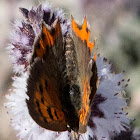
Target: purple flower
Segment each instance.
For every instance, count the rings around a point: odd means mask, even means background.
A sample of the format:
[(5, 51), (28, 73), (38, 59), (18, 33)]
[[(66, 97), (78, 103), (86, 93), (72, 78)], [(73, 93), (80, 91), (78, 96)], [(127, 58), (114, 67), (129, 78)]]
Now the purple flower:
[(20, 74), (28, 70), (29, 62), (32, 52), (32, 47), (34, 43), (35, 37), (39, 35), (41, 30), (41, 26), (40, 26), (43, 19), (46, 23), (46, 24), (51, 25), (55, 20), (55, 19), (59, 18), (61, 24), (63, 35), (65, 36), (67, 32), (69, 32), (70, 25), (69, 21), (64, 18), (64, 14), (62, 10), (61, 9), (57, 9), (53, 11), (52, 10), (51, 6), (47, 3), (42, 7), (41, 5), (35, 9), (35, 8), (30, 9), (32, 10), (28, 10), (24, 8), (20, 8), (20, 10), (23, 15), (26, 19), (26, 21), (24, 20), (20, 21), (16, 21), (14, 25), (14, 29), (11, 34), (11, 43), (8, 48), (9, 49), (10, 57), (14, 67), (13, 68), (15, 73), (19, 73)]

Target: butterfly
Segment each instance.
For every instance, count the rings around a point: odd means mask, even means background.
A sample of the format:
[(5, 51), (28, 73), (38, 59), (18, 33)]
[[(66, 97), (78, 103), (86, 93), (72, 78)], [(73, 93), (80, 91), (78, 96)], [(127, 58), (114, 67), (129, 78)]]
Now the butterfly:
[(30, 63), (29, 77), (27, 81), (27, 94), (30, 99), (26, 100), (29, 112), (34, 121), (40, 126), (49, 130), (60, 132), (65, 131), (70, 129), (75, 132), (79, 134), (86, 133), (87, 129), (88, 121), (90, 116), (91, 108), (97, 88), (97, 82), (98, 78), (97, 73), (96, 58), (96, 54), (93, 60), (91, 56), (92, 50), (94, 46), (94, 41), (93, 43), (89, 42), (90, 31), (87, 25), (87, 18), (84, 19), (84, 24), (80, 25), (76, 23), (73, 17), (71, 17), (71, 33), (68, 32), (66, 36), (63, 35), (59, 18), (54, 21), (51, 26), (48, 25), (43, 21), (41, 25), (41, 33), (37, 38), (33, 46), (33, 52)]

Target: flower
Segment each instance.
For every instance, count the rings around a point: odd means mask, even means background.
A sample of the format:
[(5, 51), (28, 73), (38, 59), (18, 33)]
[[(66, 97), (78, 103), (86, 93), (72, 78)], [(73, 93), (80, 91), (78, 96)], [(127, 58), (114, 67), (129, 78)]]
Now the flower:
[(124, 131), (123, 130), (120, 134), (113, 137), (113, 140), (139, 140), (140, 139), (140, 135), (137, 129), (129, 129), (131, 130)]
[(124, 89), (122, 85), (123, 81), (122, 76), (122, 74), (116, 74), (112, 73), (111, 64), (106, 64), (106, 59), (101, 59), (103, 58), (99, 57), (97, 58), (97, 62), (98, 76), (100, 80), (94, 101), (91, 111), (91, 117), (90, 115), (89, 125), (92, 130), (93, 134), (93, 138), (95, 134), (97, 139), (107, 139), (107, 140), (111, 138), (112, 135), (115, 135), (112, 133), (119, 133), (122, 131), (124, 131), (129, 128), (129, 120), (126, 116), (126, 112), (123, 111), (123, 107), (127, 107), (127, 105), (125, 101), (121, 96), (121, 93)]
[[(40, 34), (41, 29), (40, 24), (43, 19), (46, 23), (46, 24), (51, 25), (55, 20), (55, 19), (59, 18), (62, 29), (63, 36), (65, 37), (67, 33), (70, 33), (70, 21), (65, 19), (63, 11), (59, 9), (53, 11), (52, 8), (47, 2), (43, 7), (41, 5), (35, 9), (35, 8), (28, 10), (24, 8), (19, 8), (26, 20), (19, 21), (15, 22), (13, 31), (11, 34), (11, 43), (8, 48), (10, 53), (10, 57), (12, 61), (14, 66), (13, 71), (18, 75), (13, 77), (13, 85), (14, 89), (10, 91), (12, 94), (7, 95), (8, 101), (5, 106), (12, 109), (8, 112), (13, 115), (11, 122), (11, 124), (18, 132), (17, 136), (22, 139), (35, 140), (45, 140), (46, 138), (52, 140), (61, 140), (59, 139), (67, 140), (71, 136), (69, 131), (61, 132), (55, 132), (42, 128), (37, 124), (34, 121), (31, 117), (28, 111), (26, 100), (29, 98), (26, 93), (27, 89), (26, 84), (29, 74), (28, 75), (29, 62), (32, 52), (32, 46), (36, 37)], [(89, 137), (94, 138), (98, 140), (108, 140), (112, 137), (117, 133), (118, 135), (121, 131), (125, 131), (129, 129), (129, 124), (130, 120), (126, 116), (126, 112), (124, 112), (122, 108), (127, 107), (126, 101), (121, 97), (121, 94), (124, 90), (122, 74), (115, 74), (112, 70), (111, 64), (106, 64), (106, 58), (102, 58), (98, 55), (96, 62), (97, 64), (98, 75), (99, 81), (97, 93), (96, 93), (93, 104), (91, 109), (91, 113), (86, 133), (81, 135), (79, 139), (88, 139)]]
[(40, 25), (42, 20), (43, 20), (47, 23), (45, 24), (51, 25), (59, 16), (60, 23), (62, 28), (62, 32), (64, 36), (65, 36), (68, 31), (69, 33), (70, 24), (68, 20), (64, 19), (64, 14), (62, 10), (61, 9), (57, 9), (53, 11), (52, 12), (51, 6), (47, 3), (46, 2), (43, 6), (43, 8), (41, 5), (35, 9), (35, 8), (30, 9), (32, 10), (28, 10), (24, 8), (20, 8), (20, 10), (23, 15), (26, 19), (26, 21), (22, 20), (23, 21), (16, 21), (13, 26), (14, 26), (14, 30), (11, 33), (11, 42), (8, 48), (10, 54), (10, 58), (13, 64), (13, 66), (14, 72), (20, 74), (28, 70), (29, 62), (32, 52), (32, 48), (36, 35), (37, 37), (40, 33), (41, 26)]

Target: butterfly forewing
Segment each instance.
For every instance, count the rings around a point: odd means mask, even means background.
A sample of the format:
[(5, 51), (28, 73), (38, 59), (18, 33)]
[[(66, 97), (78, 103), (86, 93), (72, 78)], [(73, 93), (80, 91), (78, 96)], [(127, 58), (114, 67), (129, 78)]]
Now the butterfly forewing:
[[(85, 133), (86, 131), (87, 126), (90, 113), (90, 102), (92, 101), (96, 91), (96, 89), (94, 86), (94, 83), (96, 86), (97, 80), (97, 70), (96, 63), (95, 61), (91, 59), (91, 53), (94, 46), (94, 43), (89, 42), (89, 38), (90, 32), (87, 26), (86, 17), (83, 24), (84, 25), (78, 25), (74, 20), (72, 16), (72, 36), (74, 44), (76, 54), (77, 64), (77, 69), (78, 73), (77, 78), (77, 84), (80, 88), (81, 98), (81, 106), (79, 112), (79, 133)], [(91, 81), (94, 80), (96, 81)], [(94, 87), (94, 89), (92, 88)]]
[[(65, 116), (64, 116), (62, 104), (60, 99), (60, 95), (64, 93), (65, 86), (67, 86), (64, 72), (65, 70), (65, 66), (64, 47), (63, 40), (59, 21), (57, 21), (56, 25), (54, 25), (50, 31), (46, 26), (44, 22), (42, 25), (42, 32), (35, 43), (34, 48), (33, 57), (32, 55), (30, 73), (27, 83), (28, 84), (27, 89), (27, 95), (29, 96), (29, 100), (27, 100), (27, 104), (29, 109), (30, 114), (37, 124), (47, 129), (55, 131), (62, 131), (67, 130), (67, 125), (65, 120)], [(63, 84), (63, 88), (61, 88), (62, 86)]]

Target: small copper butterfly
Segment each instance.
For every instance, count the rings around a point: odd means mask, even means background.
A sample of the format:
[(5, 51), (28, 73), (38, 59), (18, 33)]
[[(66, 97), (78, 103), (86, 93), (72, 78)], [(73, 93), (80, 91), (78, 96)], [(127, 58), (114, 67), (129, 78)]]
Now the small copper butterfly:
[(42, 29), (40, 34), (36, 40), (33, 46), (33, 52), (32, 57), (30, 63), (30, 72), (29, 77), (27, 81), (27, 95), (29, 96), (29, 100), (26, 100), (30, 115), (37, 124), (42, 127), (51, 130), (60, 132), (65, 131), (70, 129), (79, 134), (85, 133), (87, 131), (87, 127), (90, 114), (90, 111), (97, 88), (97, 75), (96, 56), (93, 60), (91, 57), (91, 53), (94, 46), (94, 41), (93, 43), (89, 42), (90, 31), (87, 26), (87, 20), (85, 17), (83, 25), (78, 25), (72, 16), (71, 23), (71, 34), (67, 33), (67, 35), (63, 36), (60, 23), (59, 18), (54, 21), (51, 26), (47, 25), (43, 20), (41, 25)]

